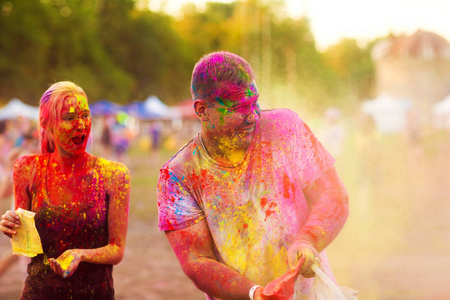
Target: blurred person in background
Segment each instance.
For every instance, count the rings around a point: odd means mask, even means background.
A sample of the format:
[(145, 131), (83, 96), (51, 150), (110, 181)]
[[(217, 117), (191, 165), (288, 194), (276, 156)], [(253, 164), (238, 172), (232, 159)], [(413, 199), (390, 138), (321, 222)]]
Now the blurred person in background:
[(112, 135), (110, 123), (110, 117), (105, 115), (102, 119), (102, 127), (100, 135), (100, 142), (102, 154), (102, 156), (109, 159), (111, 156), (113, 144), (112, 141)]
[[(15, 207), (35, 212), (35, 224), (41, 240), (44, 253), (33, 257), (28, 267), (28, 274), (20, 299), (114, 299), (114, 291), (112, 273), (112, 266), (120, 262), (124, 254), (128, 221), (130, 186), (129, 171), (123, 164), (109, 161), (85, 152), (91, 129), (91, 118), (86, 94), (80, 87), (71, 82), (64, 81), (53, 84), (41, 97), (39, 114), (41, 154), (23, 156), (15, 162), (13, 172), (13, 184)], [(10, 239), (21, 225), (18, 215), (12, 210), (8, 210), (2, 217), (0, 229)]]
[(329, 107), (326, 111), (324, 115), (323, 125), (318, 132), (317, 136), (326, 148), (335, 159), (339, 157), (342, 154), (344, 142), (346, 137), (346, 132), (344, 127), (341, 121), (341, 112), (338, 108), (334, 107)]
[(7, 157), (9, 152), (12, 147), (12, 143), (7, 131), (8, 127), (7, 120), (0, 120), (0, 181), (2, 181), (8, 174), (7, 167), (8, 161)]
[(113, 158), (119, 162), (125, 163), (125, 164), (129, 165), (128, 151), (130, 144), (131, 137), (128, 129), (126, 126), (126, 120), (128, 116), (125, 112), (119, 112), (116, 116), (115, 121), (111, 127), (111, 131), (113, 151)]
[(315, 137), (306, 124), (292, 111), (285, 109), (261, 111), (258, 102), (259, 93), (254, 80), (255, 76), (250, 66), (243, 58), (228, 52), (216, 52), (204, 56), (196, 65), (192, 74), (191, 89), (195, 111), (202, 123), (201, 132), (179, 150), (177, 154), (164, 165), (160, 172), (158, 187), (159, 230), (164, 231), (185, 273), (209, 299), (272, 299), (262, 294), (263, 287), (298, 266), (303, 261), (295, 287), (295, 299), (304, 299), (310, 294), (314, 273), (310, 267), (314, 264), (319, 265), (329, 277), (333, 277), (324, 249), (329, 245), (342, 229), (348, 214), (347, 193), (333, 166), (334, 159)]
[[(19, 158), (25, 155), (35, 154), (39, 153), (38, 136), (37, 129), (30, 128), (28, 133), (24, 134), (20, 146), (17, 146), (10, 150), (8, 155), (6, 168), (7, 174), (0, 182), (0, 202), (1, 202), (13, 195), (13, 178), (12, 174), (14, 162)], [(4, 254), (0, 260), (0, 279), (5, 274), (8, 269), (18, 261), (22, 262), (24, 273), (24, 278), (26, 275), (26, 266), (29, 262), (29, 258), (23, 256), (13, 255), (10, 250)], [(14, 208), (14, 201), (12, 201), (12, 208)]]
[(160, 163), (160, 152), (162, 141), (162, 125), (160, 121), (156, 121), (149, 125), (149, 137), (151, 142), (150, 157), (150, 161), (155, 165)]

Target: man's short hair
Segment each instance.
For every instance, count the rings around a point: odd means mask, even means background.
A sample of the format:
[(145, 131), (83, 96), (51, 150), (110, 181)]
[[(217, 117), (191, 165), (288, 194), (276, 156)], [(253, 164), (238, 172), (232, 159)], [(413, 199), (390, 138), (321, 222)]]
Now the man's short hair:
[(220, 51), (218, 52), (213, 52), (203, 56), (195, 66), (192, 74), (191, 83), (191, 93), (194, 101), (197, 99), (202, 99), (206, 101), (224, 97), (224, 93), (226, 93), (226, 86), (242, 87), (245, 88), (254, 82), (255, 76), (249, 63), (241, 57), (232, 53), (224, 51)]

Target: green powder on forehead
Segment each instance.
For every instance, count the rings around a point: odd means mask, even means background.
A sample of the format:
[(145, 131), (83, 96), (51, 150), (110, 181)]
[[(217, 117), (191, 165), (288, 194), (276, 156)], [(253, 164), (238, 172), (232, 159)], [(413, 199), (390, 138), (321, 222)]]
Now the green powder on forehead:
[(78, 104), (82, 109), (83, 110), (89, 110), (89, 107), (87, 99), (84, 96), (80, 95), (76, 95), (77, 102)]

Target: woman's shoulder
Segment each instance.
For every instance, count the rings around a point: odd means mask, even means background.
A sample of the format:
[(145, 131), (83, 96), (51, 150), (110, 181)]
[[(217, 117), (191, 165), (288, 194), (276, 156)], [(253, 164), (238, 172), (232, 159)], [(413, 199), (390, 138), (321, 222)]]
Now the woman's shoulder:
[(130, 173), (128, 167), (124, 164), (120, 162), (105, 159), (105, 158), (100, 157), (96, 157), (95, 165), (96, 163), (96, 165), (103, 174), (108, 176), (119, 175), (129, 175)]
[(21, 156), (15, 161), (14, 165), (14, 169), (23, 168), (27, 168), (39, 166), (47, 163), (49, 158), (49, 155), (45, 154), (32, 154), (30, 155), (25, 155)]
[(36, 174), (40, 174), (42, 173), (38, 170), (42, 170), (48, 163), (49, 155), (44, 154), (25, 155), (18, 158), (15, 162), (13, 168), (13, 176), (15, 181), (19, 180), (24, 181), (31, 180)]

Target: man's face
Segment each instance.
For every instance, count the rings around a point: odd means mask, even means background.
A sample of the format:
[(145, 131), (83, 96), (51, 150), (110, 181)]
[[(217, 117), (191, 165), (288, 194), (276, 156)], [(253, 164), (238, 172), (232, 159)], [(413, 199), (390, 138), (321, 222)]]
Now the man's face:
[(228, 85), (223, 85), (224, 92), (220, 93), (222, 96), (208, 102), (208, 110), (209, 122), (205, 124), (210, 132), (214, 134), (211, 136), (222, 145), (228, 148), (245, 149), (249, 146), (252, 140), (256, 126), (260, 116), (260, 108), (258, 103), (259, 93), (254, 83), (245, 88)]
[(61, 112), (61, 118), (58, 125), (54, 130), (54, 137), (56, 146), (59, 148), (60, 152), (69, 155), (74, 155), (81, 154), (85, 151), (91, 128), (91, 120), (89, 108), (86, 98), (82, 96), (76, 95), (78, 96), (67, 99), (64, 103)]

